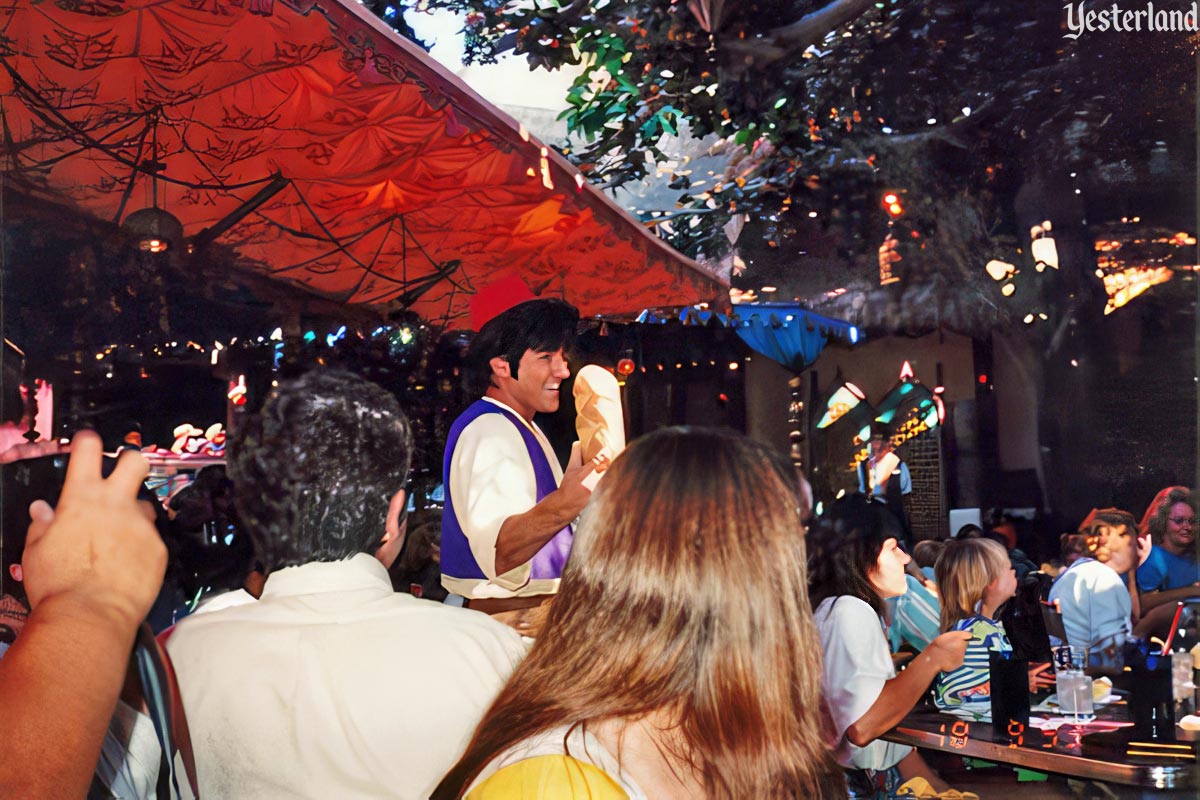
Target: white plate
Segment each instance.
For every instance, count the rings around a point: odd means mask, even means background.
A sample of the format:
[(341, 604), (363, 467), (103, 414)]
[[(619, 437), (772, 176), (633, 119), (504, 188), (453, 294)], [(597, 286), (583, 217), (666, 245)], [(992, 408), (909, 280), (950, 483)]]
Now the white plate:
[[(1060, 710), (1057, 694), (1053, 693), (1030, 709), (1034, 711), (1055, 711)], [(1110, 691), (1107, 695), (1099, 699), (1094, 699), (1094, 707), (1099, 707), (1107, 705), (1121, 699), (1114, 692)]]

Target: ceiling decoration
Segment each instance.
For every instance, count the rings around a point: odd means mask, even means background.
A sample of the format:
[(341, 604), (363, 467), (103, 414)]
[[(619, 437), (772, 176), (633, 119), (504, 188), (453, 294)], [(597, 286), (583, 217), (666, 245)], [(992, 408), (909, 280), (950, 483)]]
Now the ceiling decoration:
[(0, 116), (5, 181), (12, 187), (120, 224), (142, 209), (159, 208), (181, 221), (187, 242), (178, 259), (214, 241), (233, 247), (243, 265), (341, 302), (411, 309), (432, 320), (463, 326), (470, 296), (500, 273), (515, 268), (532, 287), (578, 304), (583, 314), (635, 314), (643, 307), (681, 305), (717, 298), (727, 282), (682, 256), (638, 224), (567, 162), (351, 0), (66, 0), (12, 4), (0, 11)]

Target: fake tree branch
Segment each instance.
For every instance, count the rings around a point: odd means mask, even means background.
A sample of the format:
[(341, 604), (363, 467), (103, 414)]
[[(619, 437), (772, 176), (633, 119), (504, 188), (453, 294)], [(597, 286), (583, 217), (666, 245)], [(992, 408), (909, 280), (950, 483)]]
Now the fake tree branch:
[(819, 10), (806, 15), (793, 23), (774, 29), (762, 37), (750, 38), (721, 37), (718, 46), (731, 69), (762, 69), (800, 52), (822, 41), (825, 36), (842, 25), (859, 17), (874, 7), (876, 0), (834, 0)]
[(530, 70), (540, 67), (552, 70), (556, 65), (551, 63), (545, 58), (529, 52), (523, 45), (523, 40), (528, 38), (538, 22), (549, 21), (558, 26), (572, 27), (579, 24), (590, 10), (590, 0), (574, 0), (570, 4), (550, 14), (534, 21), (529, 31), (522, 32), (513, 30), (498, 38), (493, 46), (495, 53), (515, 52), (525, 53), (530, 60)]

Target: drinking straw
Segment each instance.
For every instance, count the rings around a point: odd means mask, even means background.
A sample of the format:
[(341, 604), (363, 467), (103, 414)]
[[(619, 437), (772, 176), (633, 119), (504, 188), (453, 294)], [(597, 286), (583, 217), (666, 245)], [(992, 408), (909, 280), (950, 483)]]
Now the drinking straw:
[(1170, 655), (1171, 651), (1171, 644), (1178, 629), (1182, 611), (1185, 603), (1179, 600), (1168, 635), (1163, 647), (1163, 656)]

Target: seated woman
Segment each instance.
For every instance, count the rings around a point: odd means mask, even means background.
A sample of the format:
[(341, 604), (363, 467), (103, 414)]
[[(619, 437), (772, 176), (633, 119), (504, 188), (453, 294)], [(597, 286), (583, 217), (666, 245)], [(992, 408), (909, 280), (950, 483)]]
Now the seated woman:
[(1188, 598), (1200, 596), (1200, 572), (1195, 553), (1196, 508), (1191, 494), (1186, 488), (1175, 487), (1162, 499), (1147, 526), (1153, 545), (1148, 556), (1137, 569), (1137, 586), (1139, 591), (1141, 612), (1143, 616), (1150, 614), (1155, 608)]
[[(940, 674), (935, 683), (935, 703), (939, 709), (972, 720), (991, 721), (991, 704), (989, 652), (1011, 653), (1013, 649), (997, 616), (1000, 606), (1014, 596), (1017, 588), (1016, 573), (1002, 544), (992, 539), (980, 538), (951, 541), (938, 561), (934, 571), (941, 594), (942, 630), (968, 633), (970, 637), (962, 663)], [(1033, 666), (1029, 671), (1029, 692), (1054, 685), (1054, 677), (1045, 673), (1051, 665), (1046, 663)]]
[(1190, 495), (1190, 490), (1185, 486), (1168, 486), (1160, 490), (1147, 507), (1138, 526), (1137, 541), (1138, 566), (1144, 563), (1149, 556), (1153, 543), (1153, 538), (1150, 531), (1150, 523), (1164, 503), (1168, 503), (1174, 492), (1177, 496)]
[(939, 635), (898, 676), (895, 671), (881, 621), (885, 599), (905, 593), (907, 555), (898, 547), (899, 524), (883, 505), (856, 494), (834, 502), (809, 536), (809, 591), (824, 656), (823, 695), (834, 725), (835, 757), (847, 769), (854, 797), (867, 797), (894, 790), (900, 781), (924, 775), (939, 792), (947, 788), (911, 747), (881, 741), (877, 738), (900, 722), (920, 699), (937, 673), (960, 665), (969, 635), (956, 632)]
[(730, 432), (678, 428), (659, 431), (637, 440), (614, 462), (581, 516), (570, 557), (541, 635), (478, 726), (467, 750), (434, 792), (433, 798), (504, 798), (831, 797), (845, 796), (844, 781), (826, 746), (820, 687), (820, 652), (805, 585), (805, 539), (801, 522), (807, 511), (795, 468), (771, 449)]
[[(1106, 651), (1113, 657), (1132, 632), (1130, 591), (1120, 576), (1134, 567), (1136, 523), (1131, 513), (1112, 508), (1092, 511), (1080, 532), (1083, 536), (1082, 553), (1054, 583), (1049, 594), (1049, 602), (1057, 604), (1061, 612), (1068, 644), (1089, 649), (1092, 659)], [(1064, 535), (1067, 546), (1074, 545), (1074, 540)]]

